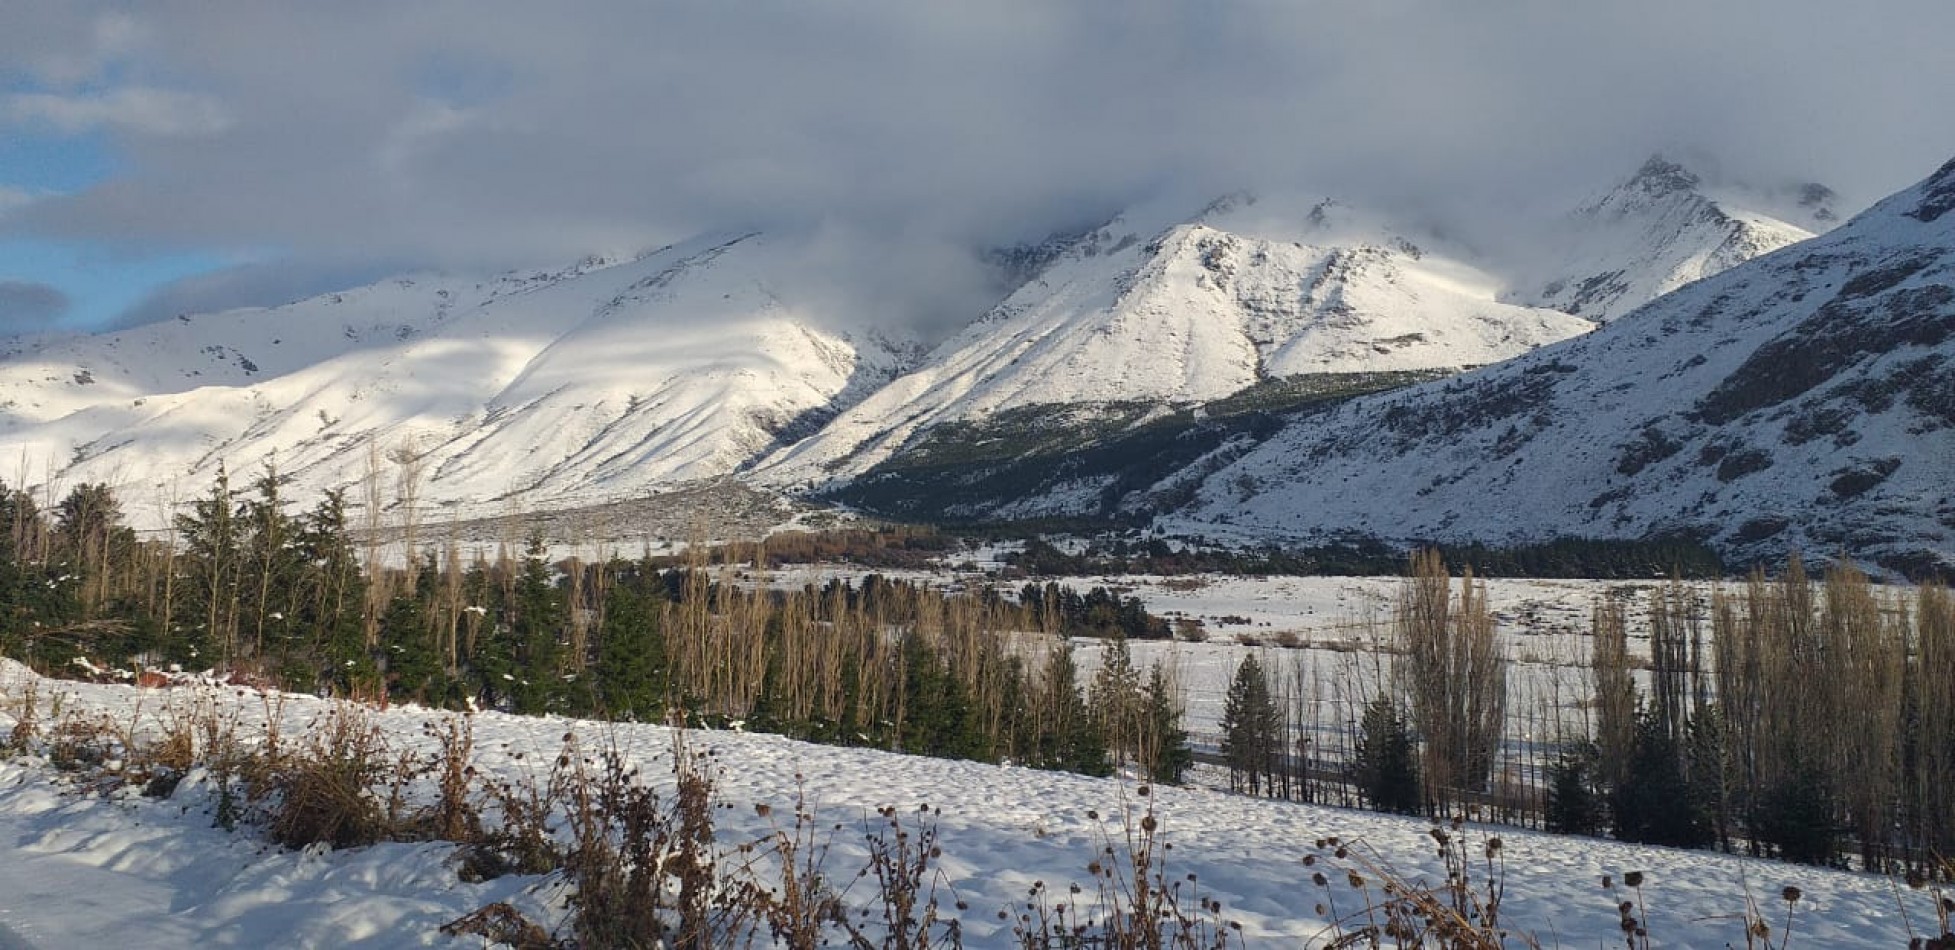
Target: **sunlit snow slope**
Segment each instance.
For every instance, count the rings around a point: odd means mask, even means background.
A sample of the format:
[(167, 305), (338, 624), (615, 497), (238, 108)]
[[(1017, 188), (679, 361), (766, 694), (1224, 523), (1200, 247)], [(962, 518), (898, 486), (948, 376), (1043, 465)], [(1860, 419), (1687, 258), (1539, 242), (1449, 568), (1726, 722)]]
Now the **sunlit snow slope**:
[(1502, 541), (1569, 535), (1630, 536), (1680, 532), (1705, 537), (1737, 553), (1777, 558), (1792, 550), (1876, 556), (1897, 567), (1923, 566), (1955, 549), (1955, 498), (1949, 490), (1955, 450), (1955, 161), (1925, 181), (1891, 197), (1838, 229), (1686, 287), (1585, 336), (1473, 374), (1355, 402), (1297, 423), (1207, 480), (1186, 518), (1208, 529), (1290, 537), (1350, 530), (1388, 537)]
[(591, 261), (566, 271), (471, 281), (436, 276), (396, 280), (274, 308), (182, 317), (118, 332), (18, 344), (0, 355), (0, 456), (10, 482), (25, 484), (103, 481), (117, 487), (133, 522), (160, 522), (165, 499), (202, 493), (223, 464), (242, 481), (270, 460), (295, 480), (295, 495), (359, 483), (378, 460), (390, 500), (405, 457), (418, 457), (421, 503), (461, 514), (511, 506), (556, 507), (640, 492), (651, 486), (729, 473), (786, 434), (810, 428), (896, 373), (904, 346), (874, 333), (842, 333), (769, 287), (780, 250), (761, 235), (694, 241), (622, 263)]
[(1513, 303), (1561, 310), (1600, 322), (1609, 321), (1657, 297), (1761, 255), (1808, 238), (1832, 224), (1831, 192), (1818, 184), (1800, 186), (1784, 197), (1758, 193), (1716, 194), (1694, 172), (1659, 156), (1650, 158), (1636, 174), (1600, 198), (1579, 209), (1544, 236), (1548, 247), (1520, 266), (1515, 286), (1502, 298)]
[(1240, 196), (1212, 204), (1198, 216), (1161, 226), (1144, 214), (1125, 215), (1069, 243), (1041, 273), (967, 330), (938, 347), (923, 365), (842, 415), (819, 434), (769, 460), (761, 477), (787, 485), (860, 474), (893, 455), (922, 430), (946, 421), (981, 418), (1013, 408), (1141, 402), (1180, 406), (1220, 399), (1261, 381), (1304, 374), (1464, 368), (1495, 362), (1591, 329), (1591, 322), (1552, 310), (1501, 304), (1499, 280), (1466, 264), (1427, 251), (1381, 227), (1366, 227), (1328, 201), (1290, 216)]

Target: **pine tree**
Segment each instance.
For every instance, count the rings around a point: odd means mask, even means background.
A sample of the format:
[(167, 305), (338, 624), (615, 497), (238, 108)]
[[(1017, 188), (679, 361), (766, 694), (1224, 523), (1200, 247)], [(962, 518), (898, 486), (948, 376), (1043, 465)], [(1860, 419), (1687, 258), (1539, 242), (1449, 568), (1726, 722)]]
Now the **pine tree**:
[(1547, 769), (1548, 780), (1546, 826), (1548, 831), (1564, 834), (1593, 835), (1600, 829), (1602, 821), (1601, 802), (1593, 786), (1598, 752), (1593, 742), (1565, 743)]
[(178, 643), (185, 654), (176, 660), (228, 664), (236, 655), (242, 532), (235, 516), (233, 495), (226, 470), (221, 464), (215, 481), (206, 496), (192, 502), (190, 513), (176, 515), (174, 527), (182, 540), (186, 577), (185, 594), (179, 603), (183, 613), (181, 624), (189, 634)]
[(1692, 800), (1698, 803), (1716, 838), (1719, 848), (1728, 850), (1734, 809), (1734, 789), (1738, 781), (1734, 762), (1729, 747), (1728, 731), (1721, 705), (1713, 703), (1704, 706), (1687, 719), (1683, 762)]
[(566, 607), (545, 557), (546, 549), (540, 535), (532, 535), (523, 556), (515, 593), (513, 632), (514, 660), (512, 695), (516, 713), (533, 715), (551, 711), (560, 691), (561, 659), (560, 634), (564, 627)]
[(1417, 814), (1421, 809), (1422, 793), (1416, 746), (1405, 714), (1390, 698), (1380, 695), (1368, 703), (1361, 719), (1354, 764), (1358, 784), (1371, 808), (1378, 811), (1405, 814)]
[(439, 707), (446, 698), (447, 688), (444, 671), (430, 635), (423, 590), (403, 592), (391, 600), (381, 622), (382, 649), (385, 659), (385, 674), (389, 693), (396, 701), (410, 701)]
[(1031, 763), (1034, 767), (1069, 771), (1090, 775), (1107, 775), (1112, 771), (1106, 742), (1096, 717), (1090, 713), (1082, 697), (1077, 680), (1077, 668), (1070, 643), (1062, 640), (1049, 652), (1044, 672), (1041, 702), (1042, 716)]
[(657, 614), (651, 601), (633, 589), (620, 586), (609, 591), (601, 629), (601, 650), (596, 672), (597, 702), (607, 718), (625, 721), (659, 721), (663, 718), (669, 681), (664, 637), (659, 630)]
[(958, 677), (946, 666), (943, 658), (921, 633), (910, 631), (903, 635), (899, 648), (903, 662), (903, 716), (898, 737), (899, 751), (945, 758), (980, 759), (983, 743), (977, 729), (968, 694)]
[(46, 560), (49, 530), (37, 505), (28, 493), (10, 489), (0, 482), (0, 646), (8, 655), (34, 662), (40, 638), (34, 634), (78, 614), (75, 585), (59, 583), (59, 573), (51, 573)]
[(1105, 641), (1101, 653), (1101, 664), (1094, 676), (1088, 695), (1087, 705), (1098, 729), (1118, 766), (1141, 757), (1145, 724), (1144, 698), (1141, 693), (1139, 674), (1133, 665), (1126, 637), (1117, 634)]
[(1783, 860), (1819, 866), (1831, 859), (1836, 848), (1839, 828), (1835, 817), (1834, 798), (1820, 769), (1796, 760), (1784, 778), (1766, 789), (1752, 817), (1752, 827), (1758, 838), (1774, 847)]
[(1274, 700), (1267, 675), (1253, 652), (1241, 661), (1227, 692), (1220, 727), (1222, 734), (1221, 751), (1230, 768), (1231, 789), (1254, 794), (1269, 794), (1275, 791), (1274, 782), (1280, 768), (1281, 714)]
[(295, 628), (309, 634), (303, 652), (316, 666), (316, 680), (344, 694), (367, 694), (379, 685), (379, 670), (364, 643), (362, 610), (366, 599), (366, 580), (349, 532), (343, 491), (329, 490), (301, 521), (295, 543), (301, 568), (298, 589), (293, 598), (298, 617)]
[(1187, 733), (1181, 726), (1182, 714), (1172, 681), (1158, 661), (1151, 668), (1144, 696), (1149, 737), (1149, 759), (1146, 763), (1150, 777), (1157, 782), (1179, 784), (1193, 760), (1193, 755), (1187, 744)]
[(1708, 817), (1684, 771), (1681, 752), (1661, 714), (1646, 710), (1638, 716), (1635, 746), (1624, 781), (1610, 791), (1616, 836), (1625, 841), (1690, 848), (1705, 847), (1716, 839)]
[(251, 656), (261, 659), (265, 652), (268, 631), (282, 646), (297, 608), (293, 602), (303, 561), (298, 545), (300, 525), (283, 511), (279, 477), (274, 466), (267, 462), (262, 476), (252, 483), (257, 497), (239, 505), (240, 551), (240, 625), (251, 634)]

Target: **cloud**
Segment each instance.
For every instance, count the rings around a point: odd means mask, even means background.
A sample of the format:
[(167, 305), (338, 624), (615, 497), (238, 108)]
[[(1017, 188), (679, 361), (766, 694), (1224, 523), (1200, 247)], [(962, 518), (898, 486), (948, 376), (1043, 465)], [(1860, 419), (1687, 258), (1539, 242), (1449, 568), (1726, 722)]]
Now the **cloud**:
[(11, 210), (24, 206), (35, 200), (35, 195), (26, 190), (0, 185), (0, 217), (6, 214)]
[(366, 283), (401, 271), (404, 265), (383, 261), (355, 261), (301, 257), (248, 263), (175, 280), (147, 294), (117, 319), (116, 326), (135, 326), (184, 314), (210, 313), (247, 306), (272, 306)]
[(15, 334), (36, 332), (50, 328), (68, 311), (70, 304), (69, 297), (59, 289), (45, 284), (16, 280), (0, 279), (0, 334)]
[(208, 97), (163, 89), (127, 87), (100, 94), (15, 93), (0, 102), (0, 113), (13, 122), (27, 124), (46, 122), (62, 132), (73, 134), (105, 126), (147, 134), (165, 136), (209, 134), (221, 131), (231, 123), (221, 106)]
[(1633, 169), (1651, 150), (1715, 156), (1727, 175), (1763, 183), (1820, 179), (1855, 206), (1910, 183), (1955, 153), (1955, 127), (1936, 121), (1955, 75), (1943, 38), (1955, 33), (1955, 6), (1940, 0), (1895, 0), (1872, 9), (1812, 0), (1574, 4), (1511, 0), (1477, 3), (1101, 0), (937, 4), (887, 0), (648, 4), (632, 0), (470, 0), (123, 4), (36, 2), (18, 47), (44, 91), (9, 101), (14, 119), (110, 130), (127, 175), (17, 210), (0, 230), (34, 236), (288, 250), (294, 260), (382, 260), (455, 267), (515, 267), (664, 243), (705, 231), (756, 228), (819, 236), (838, 273), (880, 275), (878, 306), (957, 307), (930, 286), (977, 286), (972, 275), (946, 263), (958, 248), (1039, 237), (1166, 191), (1198, 196), (1240, 189), (1296, 188), (1439, 224), (1494, 221), (1564, 209)]

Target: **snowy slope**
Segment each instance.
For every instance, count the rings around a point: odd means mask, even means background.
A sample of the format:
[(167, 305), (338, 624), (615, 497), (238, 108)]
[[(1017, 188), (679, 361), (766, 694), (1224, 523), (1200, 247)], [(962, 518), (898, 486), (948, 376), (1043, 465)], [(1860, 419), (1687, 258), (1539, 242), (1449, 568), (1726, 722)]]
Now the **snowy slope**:
[[(875, 808), (892, 805), (912, 828), (921, 804), (936, 812), (943, 876), (935, 881), (941, 912), (962, 919), (965, 946), (1015, 947), (1010, 922), (1037, 880), (1063, 898), (1078, 883), (1089, 906), (1098, 890), (1088, 868), (1104, 846), (1124, 853), (1124, 810), (1153, 807), (1171, 880), (1190, 881), (1240, 927), (1230, 945), (1257, 948), (1324, 946), (1339, 933), (1313, 905), (1326, 901), (1346, 915), (1364, 906), (1334, 855), (1314, 842), (1337, 835), (1359, 855), (1435, 886), (1443, 879), (1425, 821), (1230, 795), (1199, 788), (1159, 788), (1143, 800), (1132, 782), (809, 745), (771, 736), (701, 731), (688, 736), (692, 749), (711, 752), (719, 775), (715, 847), (728, 866), (756, 860), (742, 845), (770, 839), (774, 816), (792, 814), (798, 788), (825, 829), (822, 871), (856, 908), (874, 902), (874, 881), (849, 883), (866, 862), (863, 832), (876, 826)], [(137, 945), (156, 948), (481, 946), (440, 936), (438, 925), (497, 899), (550, 922), (561, 919), (564, 886), (558, 878), (507, 877), (484, 883), (460, 881), (454, 847), (438, 842), (287, 851), (211, 826), (216, 794), (207, 773), (193, 773), (165, 800), (144, 799), (133, 788), (102, 795), (64, 784), (42, 759), (19, 757), (0, 762), (0, 923), (30, 948)], [(1616, 901), (1627, 895), (1644, 904), (1651, 936), (1664, 947), (1741, 945), (1748, 893), (1783, 927), (1782, 887), (1797, 886), (1793, 942), (1820, 947), (1893, 947), (1933, 922), (1932, 898), (1877, 876), (1503, 828), (1470, 831), (1502, 837), (1506, 873), (1501, 919), (1547, 946), (1602, 946), (1620, 940)], [(44, 713), (56, 699), (76, 718), (97, 715), (139, 733), (204, 704), (239, 719), (241, 735), (259, 734), (269, 713), (290, 742), (327, 709), (323, 701), (300, 695), (269, 702), (254, 692), (219, 687), (155, 690), (36, 681), (19, 665), (0, 660), (0, 730), (11, 731), (13, 713), (31, 682)], [(523, 781), (544, 774), (568, 732), (594, 748), (615, 748), (644, 771), (643, 781), (670, 792), (673, 734), (663, 727), (481, 714), (473, 716), (476, 770), (486, 779)], [(443, 715), (409, 707), (373, 713), (390, 746), (426, 754)], [(1630, 870), (1645, 877), (1640, 895), (1601, 886)], [(1306, 856), (1329, 873), (1328, 891), (1312, 887)]]
[(1261, 381), (1300, 374), (1463, 368), (1494, 362), (1591, 329), (1589, 321), (1552, 311), (1498, 303), (1499, 280), (1467, 265), (1426, 251), (1327, 202), (1289, 214), (1236, 196), (1212, 204), (1196, 217), (1157, 227), (1153, 211), (1130, 212), (1072, 242), (1037, 276), (976, 323), (936, 349), (925, 364), (845, 413), (822, 432), (765, 462), (759, 477), (778, 484), (804, 484), (861, 473), (901, 450), (918, 432), (947, 421), (985, 418), (1005, 410), (1061, 404), (1074, 406), (1134, 402), (1179, 406), (1219, 399)]
[(1955, 460), (1955, 207), (1955, 161), (1826, 235), (1686, 287), (1588, 335), (1467, 376), (1359, 401), (1299, 422), (1207, 480), (1184, 518), (1197, 527), (1265, 536), (1317, 535), (1347, 530), (1395, 538), (1470, 538), (1505, 541), (1561, 535), (1637, 536), (1665, 532), (1697, 533), (1738, 553), (1777, 558), (1789, 550), (1854, 552), (1904, 566), (1955, 552), (1955, 503), (1947, 489)]
[[(418, 458), (418, 505), (429, 518), (472, 517), (609, 502), (729, 473), (774, 490), (838, 486), (886, 464), (920, 457), (946, 422), (1012, 427), (1035, 416), (1071, 434), (1110, 435), (1274, 381), (1316, 378), (1333, 390), (1350, 374), (1449, 372), (1494, 363), (1585, 331), (1652, 295), (1807, 234), (1786, 219), (1822, 227), (1827, 194), (1817, 187), (1750, 203), (1781, 217), (1747, 212), (1679, 167), (1654, 160), (1638, 176), (1570, 220), (1573, 231), (1496, 274), (1436, 238), (1411, 239), (1387, 223), (1327, 200), (1230, 196), (1192, 214), (1166, 200), (1136, 208), (1095, 230), (999, 260), (1017, 291), (923, 358), (912, 340), (833, 328), (854, 322), (782, 292), (781, 275), (808, 271), (785, 240), (755, 234), (698, 240), (630, 260), (590, 259), (567, 269), (486, 279), (418, 274), (274, 308), (189, 316), (107, 334), (0, 343), (0, 477), (27, 486), (103, 481), (117, 489), (134, 524), (165, 524), (171, 504), (204, 491), (222, 463), (243, 483), (269, 459), (294, 480), (292, 498), (360, 484), (370, 471), (390, 501), (406, 458)], [(992, 516), (1081, 514), (1127, 475), (1052, 473), (1013, 505), (981, 504)]]
[(1553, 308), (1605, 323), (1667, 292), (1774, 250), (1806, 239), (1831, 224), (1830, 191), (1816, 184), (1797, 189), (1789, 203), (1776, 195), (1749, 193), (1715, 194), (1693, 171), (1654, 155), (1631, 177), (1600, 198), (1577, 210), (1549, 234), (1545, 251), (1520, 264), (1514, 287), (1501, 298), (1520, 305)]
[(391, 499), (397, 458), (419, 457), (421, 503), (463, 513), (512, 497), (523, 507), (557, 507), (641, 493), (651, 486), (727, 474), (789, 432), (814, 425), (896, 373), (906, 347), (874, 333), (843, 334), (820, 328), (824, 318), (779, 297), (767, 283), (783, 249), (760, 235), (693, 241), (626, 262), (591, 261), (570, 270), (474, 282), (449, 278), (404, 279), (279, 307), (171, 320), (115, 333), (20, 345), (0, 358), (0, 454), (25, 483), (105, 481), (120, 488), (132, 520), (151, 520), (154, 498), (203, 492), (221, 464), (247, 478), (268, 458), (296, 480), (296, 496), (359, 482), (379, 455)]

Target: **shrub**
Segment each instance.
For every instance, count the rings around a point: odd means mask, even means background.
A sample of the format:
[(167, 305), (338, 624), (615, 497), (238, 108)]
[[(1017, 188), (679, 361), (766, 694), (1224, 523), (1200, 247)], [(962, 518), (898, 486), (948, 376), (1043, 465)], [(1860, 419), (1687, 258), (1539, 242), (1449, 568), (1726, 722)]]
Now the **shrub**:
[(339, 705), (310, 730), (299, 753), (274, 765), (267, 780), (271, 801), (266, 831), (272, 841), (295, 849), (319, 842), (339, 848), (369, 844), (388, 838), (391, 828), (374, 791), (392, 767), (383, 735), (361, 706)]

